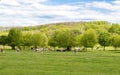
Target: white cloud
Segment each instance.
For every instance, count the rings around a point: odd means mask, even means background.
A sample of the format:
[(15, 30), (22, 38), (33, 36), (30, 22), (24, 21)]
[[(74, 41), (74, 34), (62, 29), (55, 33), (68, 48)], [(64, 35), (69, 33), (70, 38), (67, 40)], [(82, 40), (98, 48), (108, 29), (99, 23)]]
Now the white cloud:
[(117, 0), (112, 3), (114, 3), (118, 5), (120, 4), (120, 0)]
[(18, 0), (1, 0), (0, 4), (13, 5), (17, 6), (15, 5), (21, 5), (16, 1)]
[[(94, 1), (96, 2), (81, 3), (70, 5), (72, 4), (56, 5), (47, 5), (43, 4), (43, 2), (47, 2), (49, 0), (2, 0), (0, 4), (0, 25), (10, 26), (11, 25), (22, 25), (20, 26), (29, 25), (35, 25), (49, 23), (62, 22), (69, 21), (73, 21), (90, 20), (105, 20), (107, 21), (120, 23), (120, 17), (119, 19), (120, 13), (120, 1), (113, 1), (110, 3), (104, 1), (102, 2), (98, 1), (100, 2)], [(112, 11), (110, 12), (104, 13), (105, 11), (106, 10)], [(104, 8), (104, 12), (103, 10)]]
[(94, 2), (90, 4), (97, 8), (100, 8), (109, 9), (113, 6), (109, 3), (105, 2)]
[(33, 3), (40, 2), (38, 3), (49, 1), (47, 0), (16, 0), (16, 1), (24, 3)]
[(102, 2), (94, 2), (90, 4), (97, 8), (100, 8), (113, 11), (120, 11), (120, 1), (113, 1), (112, 3)]

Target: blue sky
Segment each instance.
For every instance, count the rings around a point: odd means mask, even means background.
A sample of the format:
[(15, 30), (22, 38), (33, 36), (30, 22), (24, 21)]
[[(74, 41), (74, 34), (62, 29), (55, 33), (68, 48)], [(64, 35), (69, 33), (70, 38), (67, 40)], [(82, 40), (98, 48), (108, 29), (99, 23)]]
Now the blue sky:
[(120, 23), (120, 0), (1, 0), (0, 3), (0, 26), (23, 26), (38, 25), (52, 23), (64, 22), (75, 21), (90, 21), (103, 20), (108, 21), (114, 23)]

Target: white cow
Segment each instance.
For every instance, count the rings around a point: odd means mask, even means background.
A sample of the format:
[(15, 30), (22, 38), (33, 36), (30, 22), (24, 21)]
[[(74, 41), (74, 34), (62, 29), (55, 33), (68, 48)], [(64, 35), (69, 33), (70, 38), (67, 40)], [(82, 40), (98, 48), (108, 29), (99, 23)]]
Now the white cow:
[(35, 47), (34, 50), (36, 52), (40, 52), (44, 53), (46, 50), (46, 48), (45, 47), (41, 48)]
[(15, 47), (15, 48), (18, 54), (19, 53), (21, 52), (21, 47)]
[(74, 50), (75, 55), (80, 49), (79, 47), (75, 47)]

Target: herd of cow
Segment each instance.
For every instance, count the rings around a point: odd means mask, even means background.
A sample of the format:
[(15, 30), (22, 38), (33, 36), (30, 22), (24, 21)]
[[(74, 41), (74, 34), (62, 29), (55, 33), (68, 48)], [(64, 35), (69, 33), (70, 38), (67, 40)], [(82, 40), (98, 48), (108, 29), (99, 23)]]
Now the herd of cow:
[[(40, 48), (36, 46), (37, 47), (31, 47), (31, 51), (32, 50), (35, 52), (43, 52), (43, 53), (47, 51), (45, 50), (53, 51), (53, 49), (44, 47), (42, 48)], [(79, 51), (84, 49), (80, 49), (80, 47), (74, 47), (73, 51), (75, 54)], [(55, 51), (60, 52), (66, 52), (67, 50), (68, 49), (60, 48)], [(5, 49), (4, 49), (3, 45), (0, 45), (0, 49), (1, 53), (5, 53)], [(15, 47), (15, 49), (17, 53), (21, 53), (21, 47)]]

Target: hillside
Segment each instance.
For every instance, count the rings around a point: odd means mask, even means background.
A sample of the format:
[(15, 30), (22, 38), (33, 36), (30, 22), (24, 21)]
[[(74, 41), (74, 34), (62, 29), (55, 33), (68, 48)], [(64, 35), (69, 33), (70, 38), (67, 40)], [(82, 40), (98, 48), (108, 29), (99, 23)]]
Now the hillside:
[(104, 21), (92, 21), (90, 22), (71, 22), (57, 23), (48, 24), (42, 25), (31, 26), (25, 27), (21, 27), (20, 29), (25, 32), (31, 32), (29, 31), (35, 32), (33, 31), (37, 32), (35, 31), (43, 32), (47, 32), (48, 34), (52, 33), (57, 30), (66, 29), (71, 29), (75, 31), (79, 31), (77, 32), (82, 33), (88, 29), (90, 29), (91, 28), (96, 30), (97, 32), (104, 31), (108, 30), (112, 24), (108, 22)]
[(48, 34), (54, 32), (56, 30), (67, 29), (71, 29), (76, 31), (80, 31), (78, 32), (82, 33), (88, 29), (90, 29), (91, 28), (96, 30), (97, 32), (104, 31), (108, 30), (112, 24), (106, 21), (91, 21), (89, 22), (70, 22), (58, 23), (54, 23), (42, 25), (31, 26), (23, 27), (0, 27), (1, 35), (3, 34), (4, 36), (4, 32), (6, 35), (9, 29), (10, 30), (12, 28), (18, 28), (22, 30), (24, 32), (31, 32), (29, 31), (35, 32), (33, 31), (37, 32), (35, 31), (43, 32), (47, 32)]

